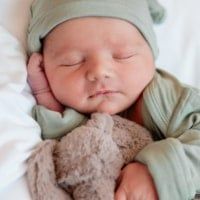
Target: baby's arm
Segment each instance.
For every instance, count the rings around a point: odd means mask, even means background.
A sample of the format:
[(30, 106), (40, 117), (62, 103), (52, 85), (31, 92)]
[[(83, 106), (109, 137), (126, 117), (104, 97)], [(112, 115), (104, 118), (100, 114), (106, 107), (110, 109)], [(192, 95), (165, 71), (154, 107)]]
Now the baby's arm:
[(38, 104), (43, 106), (51, 110), (61, 112), (63, 111), (63, 106), (57, 101), (52, 92), (49, 86), (44, 70), (42, 63), (42, 55), (41, 55), (38, 53), (33, 53), (30, 57), (28, 63), (28, 69), (27, 67), (28, 73), (28, 82), (30, 86)]

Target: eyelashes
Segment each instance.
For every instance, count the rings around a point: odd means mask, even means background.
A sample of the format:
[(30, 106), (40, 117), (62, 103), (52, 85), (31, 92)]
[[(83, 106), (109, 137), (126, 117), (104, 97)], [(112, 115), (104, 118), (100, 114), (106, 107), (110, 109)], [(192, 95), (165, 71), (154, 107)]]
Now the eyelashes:
[[(114, 59), (120, 61), (125, 61), (131, 59), (137, 55), (136, 53), (131, 53), (133, 54), (128, 53), (130, 54), (115, 55), (111, 57)], [(84, 58), (83, 60), (75, 61), (70, 61), (72, 62), (62, 64), (62, 66), (68, 67), (79, 66), (85, 62), (86, 61)]]
[(80, 65), (84, 62), (82, 61), (78, 62), (77, 62), (70, 64), (63, 64), (63, 66), (70, 67)]
[(126, 55), (121, 55), (115, 56), (112, 58), (119, 60), (126, 60), (132, 58), (138, 54), (128, 54)]
[[(78, 66), (85, 62), (85, 59), (81, 60), (73, 61), (69, 61), (67, 62), (62, 64), (61, 66), (69, 67)], [(67, 58), (66, 60), (68, 60)]]

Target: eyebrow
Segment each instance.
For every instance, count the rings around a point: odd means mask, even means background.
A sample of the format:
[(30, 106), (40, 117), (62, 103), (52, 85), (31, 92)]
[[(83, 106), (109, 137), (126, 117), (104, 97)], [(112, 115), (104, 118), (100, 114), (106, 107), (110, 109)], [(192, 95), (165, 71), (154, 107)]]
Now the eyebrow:
[(54, 48), (52, 52), (51, 50), (51, 57), (55, 58), (60, 57), (61, 57), (67, 54), (66, 50), (65, 49), (67, 48), (60, 48), (56, 50)]

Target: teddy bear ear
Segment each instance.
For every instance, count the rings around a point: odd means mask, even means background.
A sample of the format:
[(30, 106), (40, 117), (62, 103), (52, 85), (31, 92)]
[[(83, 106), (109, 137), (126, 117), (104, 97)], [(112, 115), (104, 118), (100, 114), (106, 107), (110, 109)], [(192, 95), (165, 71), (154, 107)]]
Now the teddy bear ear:
[(155, 24), (159, 24), (163, 22), (165, 20), (166, 16), (166, 11), (164, 7), (156, 0), (147, 0), (147, 1), (149, 8), (152, 19)]
[[(57, 187), (56, 173), (55, 170), (54, 160), (53, 156), (55, 147), (57, 143), (57, 141), (53, 140), (46, 140), (42, 142), (41, 142), (28, 160), (27, 176), (29, 185), (30, 192), (33, 199), (45, 199), (54, 199), (65, 200), (69, 200), (72, 198), (69, 198), (68, 194), (61, 188)], [(37, 189), (40, 188), (39, 190)]]

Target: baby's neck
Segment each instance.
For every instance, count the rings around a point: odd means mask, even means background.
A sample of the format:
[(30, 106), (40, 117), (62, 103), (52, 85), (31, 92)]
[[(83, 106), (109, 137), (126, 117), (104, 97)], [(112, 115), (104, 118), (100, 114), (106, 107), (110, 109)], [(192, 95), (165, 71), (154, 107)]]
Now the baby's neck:
[(141, 125), (143, 125), (142, 110), (143, 95), (140, 95), (140, 96), (134, 104), (128, 109), (122, 113), (122, 116)]

